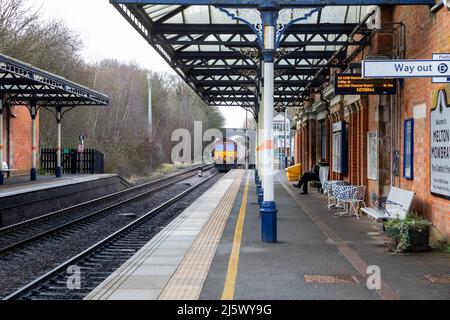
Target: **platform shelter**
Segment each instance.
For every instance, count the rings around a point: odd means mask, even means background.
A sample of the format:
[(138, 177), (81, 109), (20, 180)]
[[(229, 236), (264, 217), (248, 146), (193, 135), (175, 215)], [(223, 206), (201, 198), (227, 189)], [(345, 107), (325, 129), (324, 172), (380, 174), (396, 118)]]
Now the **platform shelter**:
[[(56, 75), (40, 69), (26, 63), (4, 55), (0, 54), (0, 176), (0, 185), (4, 184), (5, 171), (8, 172), (11, 168), (8, 163), (9, 159), (4, 158), (5, 141), (4, 123), (8, 123), (8, 118), (11, 114), (10, 110), (14, 106), (26, 106), (30, 112), (31, 118), (31, 145), (32, 165), (30, 173), (31, 182), (37, 179), (37, 119), (38, 111), (42, 108), (49, 110), (54, 114), (57, 125), (57, 142), (56, 151), (57, 155), (56, 176), (60, 178), (62, 174), (61, 153), (61, 122), (65, 113), (77, 107), (84, 106), (90, 106), (107, 107), (109, 103), (109, 98), (105, 95)], [(9, 135), (6, 135), (6, 139), (9, 147)], [(8, 166), (3, 166), (5, 162)]]
[(290, 1), (272, 0), (112, 0), (111, 2), (126, 19), (206, 103), (213, 106), (239, 106), (253, 113), (258, 124), (257, 163), (257, 182), (262, 181), (258, 191), (263, 199), (261, 207), (263, 229), (262, 240), (270, 242), (276, 242), (276, 208), (274, 190), (273, 117), (274, 109), (279, 111), (287, 107), (299, 107), (304, 99), (329, 80), (333, 69), (346, 69), (353, 57), (369, 44), (373, 31), (367, 24), (375, 13), (373, 5), (434, 5), (436, 1), (398, 0), (294, 0)]

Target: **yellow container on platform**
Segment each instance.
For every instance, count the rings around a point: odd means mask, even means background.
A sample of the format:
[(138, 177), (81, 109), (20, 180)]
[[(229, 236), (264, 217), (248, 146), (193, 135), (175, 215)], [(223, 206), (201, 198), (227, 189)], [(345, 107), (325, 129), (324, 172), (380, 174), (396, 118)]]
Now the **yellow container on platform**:
[(301, 164), (297, 164), (295, 165), (290, 167), (286, 169), (285, 169), (288, 180), (289, 181), (297, 181), (300, 179), (301, 171)]

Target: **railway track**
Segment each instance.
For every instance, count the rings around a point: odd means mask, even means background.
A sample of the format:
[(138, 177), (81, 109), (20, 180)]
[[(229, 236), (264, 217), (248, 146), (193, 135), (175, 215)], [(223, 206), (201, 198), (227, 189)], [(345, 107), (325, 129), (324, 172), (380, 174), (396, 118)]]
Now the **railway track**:
[[(66, 299), (82, 299), (102, 281), (113, 272), (149, 241), (160, 229), (153, 221), (154, 217), (175, 205), (183, 198), (192, 193), (200, 187), (219, 175), (217, 172), (197, 184), (173, 197), (129, 224), (70, 259), (62, 263), (50, 271), (6, 297), (5, 300), (28, 299), (38, 300), (41, 299), (49, 300)], [(80, 271), (82, 287), (69, 289), (68, 282), (72, 276), (72, 272), (77, 269)]]
[(174, 184), (182, 181), (192, 176), (196, 175), (200, 168), (204, 171), (212, 169), (213, 165), (206, 165), (189, 169), (176, 174), (136, 186), (73, 206), (52, 212), (48, 214), (6, 227), (0, 229), (0, 256), (7, 254), (25, 245), (77, 225), (86, 221), (94, 219), (106, 214), (112, 210), (125, 205), (154, 193), (162, 190)]

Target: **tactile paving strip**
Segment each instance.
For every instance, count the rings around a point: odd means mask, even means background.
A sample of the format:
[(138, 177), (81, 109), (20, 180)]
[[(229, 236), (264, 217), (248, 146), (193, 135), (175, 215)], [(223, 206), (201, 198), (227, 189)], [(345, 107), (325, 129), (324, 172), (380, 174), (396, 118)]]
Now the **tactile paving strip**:
[(240, 170), (236, 176), (235, 180), (221, 201), (193, 244), (177, 270), (159, 297), (158, 300), (197, 300), (199, 297), (208, 273), (218, 245), (227, 222), (236, 198), (245, 172), (244, 170)]

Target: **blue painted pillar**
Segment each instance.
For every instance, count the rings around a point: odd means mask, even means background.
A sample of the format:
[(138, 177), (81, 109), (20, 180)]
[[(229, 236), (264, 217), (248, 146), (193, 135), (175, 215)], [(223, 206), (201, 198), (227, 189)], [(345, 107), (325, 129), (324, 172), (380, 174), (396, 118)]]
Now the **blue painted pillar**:
[(56, 111), (57, 129), (57, 146), (56, 151), (57, 157), (57, 161), (55, 173), (57, 178), (61, 178), (62, 176), (61, 154), (61, 129), (62, 113), (62, 109), (61, 107), (57, 107)]
[(31, 101), (30, 104), (30, 110), (32, 125), (31, 123), (32, 138), (31, 136), (32, 148), (32, 167), (30, 173), (30, 180), (33, 181), (37, 180), (37, 169), (36, 171), (37, 165), (37, 135), (36, 128), (37, 106), (37, 102), (35, 101)]
[(274, 99), (274, 67), (275, 45), (275, 27), (278, 14), (278, 9), (260, 9), (263, 27), (263, 75), (264, 81), (263, 98), (264, 102), (263, 109), (264, 127), (263, 136), (263, 140), (260, 144), (263, 150), (262, 155), (263, 199), (260, 210), (261, 216), (261, 237), (263, 242), (268, 242), (272, 243), (277, 242), (277, 210), (274, 195), (274, 162), (273, 129)]

